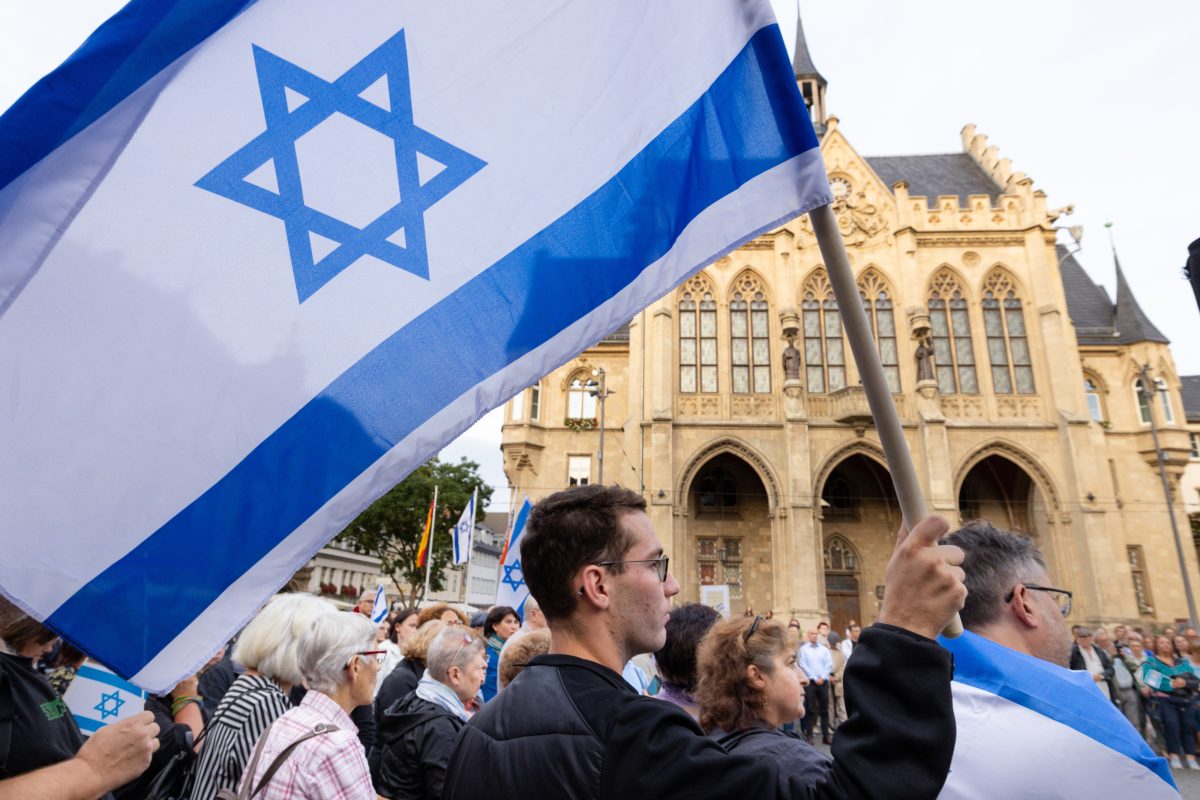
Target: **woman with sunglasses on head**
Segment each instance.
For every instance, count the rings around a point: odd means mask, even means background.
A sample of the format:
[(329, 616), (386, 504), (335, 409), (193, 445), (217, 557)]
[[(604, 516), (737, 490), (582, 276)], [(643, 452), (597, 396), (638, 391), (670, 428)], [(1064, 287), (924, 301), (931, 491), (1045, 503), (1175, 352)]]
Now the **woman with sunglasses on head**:
[(798, 735), (781, 730), (781, 726), (805, 715), (804, 679), (797, 663), (796, 650), (789, 644), (785, 626), (777, 622), (756, 616), (717, 622), (701, 642), (698, 654), (698, 685), (695, 696), (700, 709), (700, 725), (729, 752), (770, 759), (794, 778), (812, 786), (825, 779), (833, 761)]
[(424, 798), (440, 800), (447, 766), (459, 733), (469, 717), (466, 706), (479, 692), (488, 668), (487, 648), (483, 640), (466, 626), (450, 626), (439, 633), (429, 647), (425, 671), (415, 690), (387, 710), (381, 723), (382, 755), (376, 787), (380, 794), (392, 800)]

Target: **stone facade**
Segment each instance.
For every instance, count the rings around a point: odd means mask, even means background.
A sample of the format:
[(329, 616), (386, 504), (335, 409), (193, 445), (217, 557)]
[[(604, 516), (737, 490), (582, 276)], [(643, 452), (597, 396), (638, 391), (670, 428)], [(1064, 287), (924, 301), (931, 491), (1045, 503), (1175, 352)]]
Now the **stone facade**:
[[(1161, 384), (1151, 405), (1175, 490), (1190, 455), (1179, 381), (1167, 342), (1142, 315), (1130, 293), (1113, 305), (1055, 241), (1061, 209), (1048, 209), (1045, 195), (968, 124), (961, 154), (867, 159), (859, 154), (835, 117), (823, 117), (825, 84), (797, 68), (797, 79), (812, 102), (840, 228), (876, 333), (929, 509), (955, 521), (979, 516), (1034, 537), (1046, 554), (1055, 584), (1075, 592), (1071, 622), (1148, 622), (1189, 616), (1150, 432), (1133, 387), (1143, 364)], [(682, 589), (681, 600), (697, 600), (701, 583), (730, 583), (733, 609), (798, 616), (807, 623), (832, 616), (836, 629), (852, 617), (869, 623), (878, 613), (885, 568), (901, 518), (809, 221), (806, 215), (741, 246), (642, 311), (623, 329), (527, 389), (508, 406), (502, 444), (509, 484), (535, 499), (573, 483), (599, 479), (595, 372), (603, 368), (607, 389), (603, 480), (641, 490)], [(935, 355), (919, 382), (918, 347), (927, 340)], [(791, 341), (799, 352), (798, 369), (785, 370), (783, 353)], [(1184, 554), (1194, 587), (1200, 588), (1190, 537)], [(1187, 537), (1182, 502), (1174, 510)]]

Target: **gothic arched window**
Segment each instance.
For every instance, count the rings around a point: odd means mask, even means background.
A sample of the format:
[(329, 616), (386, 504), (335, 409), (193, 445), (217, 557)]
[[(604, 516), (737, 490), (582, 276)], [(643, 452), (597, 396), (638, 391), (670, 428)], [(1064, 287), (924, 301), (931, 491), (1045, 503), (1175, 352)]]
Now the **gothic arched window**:
[(1015, 391), (1021, 394), (1033, 394), (1035, 390), (1033, 373), (1021, 302), (1017, 297), (1014, 284), (1002, 270), (994, 270), (985, 282), (982, 305), (994, 391), (999, 394), (1011, 394)]
[(846, 364), (840, 314), (826, 273), (821, 269), (807, 280), (804, 287), (802, 305), (807, 387), (809, 393), (823, 393), (837, 391), (846, 387)]
[(878, 346), (880, 358), (891, 394), (900, 394), (901, 388), (893, 304), (886, 286), (878, 272), (870, 268), (859, 281), (858, 286), (872, 331)]
[(839, 535), (833, 535), (824, 547), (824, 567), (826, 572), (857, 572), (859, 568), (859, 559), (856, 549), (845, 539)]
[(771, 393), (768, 306), (760, 280), (748, 271), (734, 281), (734, 290), (730, 304), (730, 321), (732, 380), (732, 388), (734, 393)]
[[(1151, 421), (1151, 400), (1140, 377), (1134, 381), (1134, 390), (1139, 412), (1139, 420), (1142, 425), (1149, 425)], [(1162, 409), (1164, 423), (1170, 425), (1174, 423), (1174, 416), (1166, 382), (1162, 377), (1154, 379), (1154, 390), (1159, 396)]]
[(568, 409), (567, 418), (572, 419), (583, 419), (594, 420), (596, 416), (596, 406), (595, 383), (589, 379), (585, 379), (581, 376), (573, 378), (568, 386)]
[(718, 389), (717, 371), (716, 304), (711, 283), (701, 274), (692, 277), (684, 286), (678, 307), (679, 319), (679, 391), (685, 393), (715, 393)]
[(943, 394), (978, 394), (978, 387), (967, 303), (955, 277), (949, 270), (942, 270), (934, 276), (929, 297), (929, 308), (939, 391)]

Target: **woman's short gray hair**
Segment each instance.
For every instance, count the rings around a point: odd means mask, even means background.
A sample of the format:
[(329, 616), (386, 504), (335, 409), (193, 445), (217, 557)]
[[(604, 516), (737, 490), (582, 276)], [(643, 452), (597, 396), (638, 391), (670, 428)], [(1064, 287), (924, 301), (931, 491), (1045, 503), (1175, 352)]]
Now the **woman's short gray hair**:
[(367, 618), (355, 612), (340, 612), (336, 614), (318, 618), (300, 637), (297, 648), (300, 669), (308, 689), (328, 694), (334, 692), (347, 678), (346, 667), (357, 653), (374, 650), (376, 625)]
[(449, 626), (437, 634), (430, 646), (426, 662), (426, 667), (432, 677), (439, 682), (445, 683), (449, 669), (452, 665), (465, 666), (474, 657), (484, 650), (485, 644), (482, 638), (472, 630), (463, 626)]
[(337, 613), (337, 608), (330, 602), (309, 594), (289, 593), (275, 596), (267, 603), (242, 631), (231, 654), (233, 661), (249, 669), (254, 669), (267, 678), (290, 684), (299, 684), (303, 677), (297, 662), (296, 647), (299, 637), (320, 616)]

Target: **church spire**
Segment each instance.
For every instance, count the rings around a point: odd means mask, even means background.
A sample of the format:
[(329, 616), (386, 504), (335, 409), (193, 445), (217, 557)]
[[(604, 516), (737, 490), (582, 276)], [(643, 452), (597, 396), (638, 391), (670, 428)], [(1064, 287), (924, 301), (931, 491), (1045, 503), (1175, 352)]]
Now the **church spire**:
[(797, 0), (797, 17), (796, 36), (793, 61), (794, 74), (815, 128), (819, 134), (824, 132), (826, 115), (825, 98), (826, 81), (814, 65), (808, 48), (800, 14), (799, 1)]
[(1113, 325), (1117, 337), (1126, 342), (1155, 342), (1168, 343), (1168, 339), (1159, 331), (1140, 307), (1129, 285), (1122, 269), (1114, 245), (1113, 254), (1117, 284), (1114, 310)]

